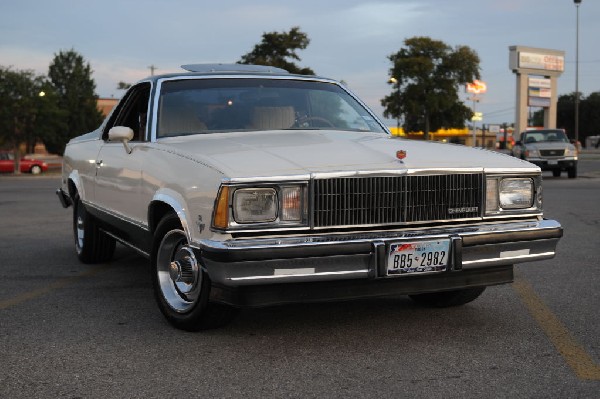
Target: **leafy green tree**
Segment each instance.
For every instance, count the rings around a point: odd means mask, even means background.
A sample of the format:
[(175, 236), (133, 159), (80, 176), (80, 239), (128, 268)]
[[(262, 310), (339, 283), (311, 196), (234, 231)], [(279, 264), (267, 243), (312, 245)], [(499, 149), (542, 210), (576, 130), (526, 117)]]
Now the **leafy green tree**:
[(55, 131), (53, 135), (48, 137), (45, 143), (49, 151), (62, 154), (69, 139), (95, 129), (99, 126), (103, 118), (97, 107), (97, 101), (98, 97), (95, 93), (96, 85), (91, 76), (92, 71), (90, 66), (79, 53), (72, 49), (67, 51), (61, 51), (55, 55), (49, 67), (48, 75), (56, 91), (59, 106), (66, 114), (67, 129)]
[[(581, 143), (585, 144), (587, 137), (600, 134), (600, 114), (597, 109), (600, 109), (600, 92), (592, 92), (589, 96), (585, 96), (580, 92), (579, 119), (579, 132), (578, 136)], [(575, 111), (575, 92), (567, 94), (559, 95), (557, 102), (557, 117), (556, 126), (565, 130), (569, 138), (574, 139)], [(544, 122), (544, 110), (539, 108), (533, 115), (532, 126), (543, 126)]]
[(306, 33), (301, 32), (299, 27), (292, 27), (289, 32), (273, 32), (263, 33), (261, 43), (257, 44), (252, 51), (242, 56), (238, 63), (244, 64), (267, 65), (285, 69), (291, 73), (307, 75), (315, 75), (314, 71), (307, 67), (303, 68), (288, 60), (290, 58), (297, 61), (301, 60), (297, 53), (298, 49), (306, 49), (310, 41)]
[(131, 84), (123, 81), (119, 81), (117, 88), (117, 90), (127, 90), (133, 85)]
[(396, 79), (390, 81), (393, 87), (392, 93), (381, 100), (385, 116), (404, 119), (403, 127), (407, 131), (424, 131), (427, 140), (429, 133), (443, 127), (465, 127), (465, 121), (472, 117), (472, 110), (459, 100), (459, 87), (480, 77), (479, 57), (475, 51), (466, 46), (451, 47), (443, 42), (426, 37), (414, 37), (405, 40), (403, 48), (388, 57), (392, 64), (389, 74)]
[(20, 148), (22, 144), (26, 145), (25, 152), (32, 152), (37, 141), (44, 138), (48, 133), (60, 126), (61, 114), (58, 108), (52, 85), (45, 76), (36, 76), (33, 71), (14, 70), (10, 68), (0, 67), (0, 145), (10, 145), (13, 149), (15, 160), (15, 173), (19, 172), (18, 164), (21, 157)]

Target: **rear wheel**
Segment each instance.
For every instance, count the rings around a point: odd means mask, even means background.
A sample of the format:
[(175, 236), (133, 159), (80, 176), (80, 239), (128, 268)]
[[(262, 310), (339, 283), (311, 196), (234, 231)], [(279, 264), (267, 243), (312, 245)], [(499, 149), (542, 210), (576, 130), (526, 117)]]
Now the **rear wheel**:
[(203, 269), (193, 250), (189, 245), (186, 235), (177, 216), (173, 214), (169, 214), (159, 223), (155, 235), (151, 259), (152, 265), (151, 269), (155, 298), (161, 311), (166, 318), (174, 327), (188, 331), (195, 331), (219, 327), (230, 321), (235, 314), (235, 309), (226, 305), (215, 303), (209, 301), (211, 282), (208, 275)]
[(114, 253), (116, 243), (115, 239), (111, 237), (99, 229), (95, 220), (87, 211), (80, 198), (76, 195), (74, 203), (73, 218), (73, 226), (74, 238), (77, 255), (80, 261), (84, 263), (94, 263), (105, 262), (111, 259)]
[(485, 291), (486, 287), (478, 287), (474, 288), (471, 288), (449, 291), (430, 293), (411, 295), (409, 296), (412, 300), (421, 305), (433, 307), (450, 307), (464, 305), (476, 299)]
[(30, 173), (36, 175), (41, 173), (42, 172), (42, 168), (38, 165), (33, 165), (30, 169)]
[(553, 177), (560, 177), (561, 173), (561, 170), (559, 169), (553, 169), (552, 171)]

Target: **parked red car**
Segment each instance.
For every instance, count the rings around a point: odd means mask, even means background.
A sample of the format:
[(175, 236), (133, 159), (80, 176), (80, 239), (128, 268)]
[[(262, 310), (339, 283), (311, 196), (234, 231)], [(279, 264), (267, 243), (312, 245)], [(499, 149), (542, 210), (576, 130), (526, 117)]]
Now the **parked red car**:
[[(20, 161), (20, 171), (23, 173), (39, 174), (48, 170), (48, 166), (45, 162), (32, 158), (22, 158)], [(13, 154), (9, 152), (0, 152), (0, 172), (13, 172), (15, 168)]]

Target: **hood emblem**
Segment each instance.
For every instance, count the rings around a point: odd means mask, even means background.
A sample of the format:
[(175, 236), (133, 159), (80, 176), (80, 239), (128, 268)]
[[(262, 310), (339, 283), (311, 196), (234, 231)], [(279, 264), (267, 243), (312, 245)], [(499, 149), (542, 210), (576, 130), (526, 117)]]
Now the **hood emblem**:
[(396, 153), (396, 158), (400, 160), (406, 158), (407, 154), (408, 153), (404, 150), (398, 150)]

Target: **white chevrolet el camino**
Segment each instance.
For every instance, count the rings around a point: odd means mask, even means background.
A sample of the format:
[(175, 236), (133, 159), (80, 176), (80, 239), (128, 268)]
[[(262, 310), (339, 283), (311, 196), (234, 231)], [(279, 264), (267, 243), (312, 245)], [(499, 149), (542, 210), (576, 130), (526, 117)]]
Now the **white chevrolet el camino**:
[(71, 140), (65, 151), (61, 188), (57, 192), (64, 207), (73, 206), (73, 227), (76, 252), (83, 263), (106, 262), (112, 257), (117, 240), (150, 259), (155, 298), (166, 319), (177, 328), (196, 331), (225, 324), (239, 307), (397, 295), (408, 295), (418, 303), (431, 306), (457, 306), (477, 299), (487, 286), (512, 282), (514, 264), (552, 258), (563, 230), (558, 222), (542, 218), (542, 173), (537, 166), (506, 155), (454, 145), (394, 139), (372, 112), (342, 85), (333, 80), (310, 76), (295, 76), (277, 68), (241, 65), (186, 65), (189, 72), (151, 77), (132, 86), (99, 129)]

